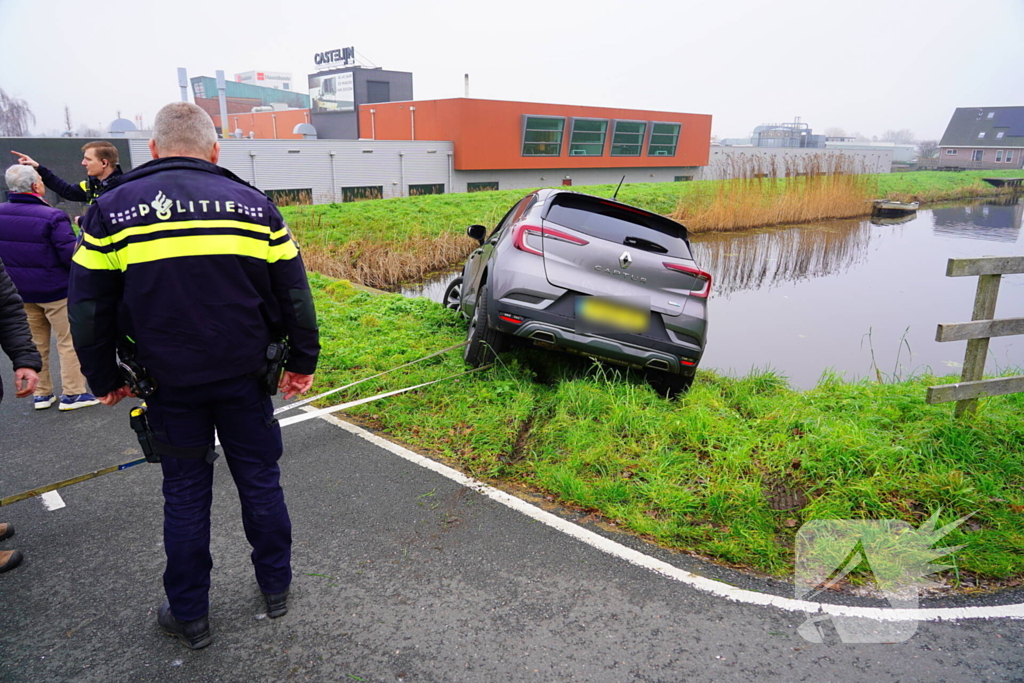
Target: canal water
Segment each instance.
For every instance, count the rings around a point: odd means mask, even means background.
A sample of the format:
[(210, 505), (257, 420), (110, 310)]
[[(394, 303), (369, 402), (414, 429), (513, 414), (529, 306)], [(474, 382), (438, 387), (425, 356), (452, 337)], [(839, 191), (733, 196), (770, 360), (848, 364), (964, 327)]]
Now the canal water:
[[(967, 342), (935, 342), (937, 324), (970, 321), (978, 278), (944, 276), (949, 258), (1024, 255), (1021, 231), (1024, 203), (1006, 199), (964, 203), (920, 211), (901, 222), (856, 219), (801, 226), (693, 236), (691, 240), (697, 263), (713, 275), (708, 342), (701, 366), (737, 376), (767, 367), (787, 377), (795, 388), (812, 388), (826, 370), (848, 378), (901, 378), (924, 373), (959, 374)], [(991, 339), (986, 372), (1024, 368), (1024, 336)], [(1024, 275), (1003, 276), (996, 311), (997, 318), (1024, 317)], [(440, 301), (447, 283), (459, 273), (450, 273), (403, 293)]]

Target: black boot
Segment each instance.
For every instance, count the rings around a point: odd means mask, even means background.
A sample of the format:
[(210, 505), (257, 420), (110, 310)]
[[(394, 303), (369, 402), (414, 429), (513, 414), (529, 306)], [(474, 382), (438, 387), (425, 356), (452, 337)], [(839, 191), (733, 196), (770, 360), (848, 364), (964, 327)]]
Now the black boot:
[(285, 615), (288, 611), (287, 602), (289, 592), (288, 589), (280, 593), (272, 594), (262, 593), (267, 607), (267, 615), (271, 618), (277, 618)]
[(192, 621), (179, 621), (171, 612), (169, 603), (165, 601), (158, 610), (158, 624), (166, 634), (177, 636), (182, 639), (190, 649), (196, 650), (206, 647), (212, 642), (212, 638), (207, 614)]

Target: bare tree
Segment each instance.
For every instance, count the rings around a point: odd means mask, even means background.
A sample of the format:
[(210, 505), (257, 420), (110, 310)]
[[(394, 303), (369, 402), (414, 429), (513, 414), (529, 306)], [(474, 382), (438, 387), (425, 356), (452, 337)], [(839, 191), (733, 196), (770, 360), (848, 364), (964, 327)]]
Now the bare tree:
[(4, 90), (0, 87), (0, 135), (14, 137), (28, 136), (30, 125), (36, 122), (34, 115), (25, 101), (8, 95)]
[(77, 127), (75, 134), (78, 137), (87, 137), (94, 138), (103, 136), (103, 131), (83, 123)]
[(64, 110), (64, 121), (67, 133), (71, 133), (72, 129), (72, 122), (70, 112), (69, 105), (66, 104)]
[(918, 156), (919, 159), (928, 159), (935, 158), (938, 154), (939, 148), (937, 140), (925, 140), (917, 142)]
[(832, 138), (843, 138), (848, 137), (844, 129), (840, 127), (830, 127), (825, 129), (825, 136)]
[(899, 130), (887, 130), (882, 136), (881, 140), (887, 142), (891, 142), (899, 144), (912, 144), (914, 141), (914, 133), (908, 129), (901, 129)]

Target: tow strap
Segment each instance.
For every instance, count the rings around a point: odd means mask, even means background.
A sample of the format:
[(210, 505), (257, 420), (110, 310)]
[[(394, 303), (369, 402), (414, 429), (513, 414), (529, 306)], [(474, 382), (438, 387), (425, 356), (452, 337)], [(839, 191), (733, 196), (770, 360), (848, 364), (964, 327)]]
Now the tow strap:
[[(286, 426), (407, 392), (490, 368), (492, 364), (483, 366), (405, 388), (381, 393), (373, 396), (344, 403), (286, 418), (279, 421), (281, 428)], [(8, 505), (49, 492), (147, 462), (145, 457), (91, 472), (6, 497), (0, 499), (0, 507)], [(470, 342), (463, 342), (355, 382), (279, 408), (274, 411), (274, 415), (303, 406), (327, 396), (359, 384), (464, 346)]]

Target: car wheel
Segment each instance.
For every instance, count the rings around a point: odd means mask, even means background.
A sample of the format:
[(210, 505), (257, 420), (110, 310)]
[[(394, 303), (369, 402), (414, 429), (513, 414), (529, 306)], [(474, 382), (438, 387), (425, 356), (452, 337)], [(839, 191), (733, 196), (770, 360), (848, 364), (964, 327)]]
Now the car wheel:
[(467, 336), (468, 345), (464, 349), (464, 360), (473, 367), (479, 367), (493, 362), (497, 356), (504, 348), (505, 338), (504, 334), (489, 327), (488, 322), (488, 286), (485, 284), (480, 288), (473, 314), (470, 320)]
[(672, 399), (686, 393), (690, 388), (694, 379), (693, 375), (687, 376), (662, 372), (650, 372), (647, 377), (649, 383), (654, 390), (660, 395)]
[(454, 279), (448, 286), (445, 291), (442, 301), (444, 308), (452, 310), (459, 310), (461, 304), (463, 279), (461, 276)]

